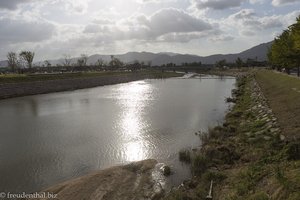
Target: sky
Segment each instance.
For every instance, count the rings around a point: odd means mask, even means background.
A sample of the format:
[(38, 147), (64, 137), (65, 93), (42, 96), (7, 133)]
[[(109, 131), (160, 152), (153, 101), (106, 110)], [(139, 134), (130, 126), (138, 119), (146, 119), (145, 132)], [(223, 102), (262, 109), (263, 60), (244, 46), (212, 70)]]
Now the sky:
[(18, 53), (23, 50), (35, 51), (35, 60), (42, 60), (62, 58), (66, 55), (77, 56), (84, 54), (90, 55), (97, 54), (115, 55), (133, 51), (162, 52), (171, 52), (204, 56), (214, 54), (237, 53), (262, 43), (271, 41), (296, 20), (296, 17), (300, 15), (300, 0), (0, 0), (0, 60), (5, 60), (8, 52), (13, 51)]

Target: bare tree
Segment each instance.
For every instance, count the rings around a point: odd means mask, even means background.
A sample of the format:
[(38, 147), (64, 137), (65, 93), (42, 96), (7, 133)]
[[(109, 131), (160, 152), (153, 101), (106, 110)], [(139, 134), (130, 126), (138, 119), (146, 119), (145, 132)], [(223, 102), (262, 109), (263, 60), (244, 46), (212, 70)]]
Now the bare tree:
[(85, 54), (81, 54), (81, 56), (82, 57), (78, 58), (77, 62), (78, 66), (86, 66), (87, 64), (88, 56)]
[(18, 65), (18, 58), (16, 53), (14, 52), (10, 52), (7, 54), (8, 64), (9, 66), (13, 72), (15, 71)]
[(70, 66), (71, 64), (71, 56), (68, 54), (64, 54), (63, 63), (62, 61), (63, 66)]
[(22, 51), (19, 55), (26, 63), (29, 69), (33, 68), (32, 67), (32, 63), (34, 58), (35, 53), (30, 51)]
[(46, 67), (51, 67), (51, 63), (47, 60), (45, 60), (44, 63)]
[(151, 67), (152, 65), (152, 61), (148, 61), (147, 64), (148, 67)]
[(235, 62), (237, 67), (240, 68), (244, 66), (244, 64), (243, 60), (239, 57), (238, 57)]
[(115, 56), (111, 55), (111, 62), (110, 60), (109, 64), (112, 69), (116, 69), (123, 66), (123, 62), (122, 62), (117, 58)]
[(100, 59), (97, 60), (95, 64), (95, 65), (99, 67), (103, 67), (105, 64), (104, 60), (100, 58)]

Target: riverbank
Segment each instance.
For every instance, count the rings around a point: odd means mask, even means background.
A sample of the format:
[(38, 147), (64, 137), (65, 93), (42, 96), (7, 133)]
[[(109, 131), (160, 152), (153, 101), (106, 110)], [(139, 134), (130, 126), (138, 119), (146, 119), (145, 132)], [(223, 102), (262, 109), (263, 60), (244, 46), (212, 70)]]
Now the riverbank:
[(156, 160), (145, 160), (143, 161), (136, 162), (126, 165), (113, 167), (89, 174), (82, 177), (65, 182), (44, 190), (39, 194), (47, 194), (56, 195), (56, 200), (78, 200), (87, 199), (91, 200), (108, 199), (120, 200), (159, 199), (163, 194), (163, 187), (161, 182), (162, 180), (157, 173), (159, 173), (156, 168), (157, 162)]
[[(294, 98), (289, 99), (286, 95), (295, 90), (292, 88), (298, 88), (298, 82), (291, 82), (288, 79), (284, 84), (280, 81), (282, 77), (278, 77), (274, 78), (270, 71), (248, 71), (247, 74), (239, 74), (237, 82), (237, 89), (233, 91), (233, 99), (236, 104), (227, 115), (224, 124), (211, 129), (206, 133), (200, 133), (199, 136), (202, 143), (201, 149), (183, 152), (183, 160), (190, 165), (194, 177), (168, 193), (165, 197), (157, 196), (153, 196), (152, 199), (182, 200), (183, 199), (207, 199), (211, 185), (212, 183), (212, 196), (214, 200), (221, 199), (244, 199), (248, 200), (265, 199), (270, 199), (295, 200), (300, 198), (300, 143), (296, 132), (287, 133), (280, 121), (290, 120), (284, 117), (292, 115), (279, 115), (270, 102), (272, 98), (280, 98), (283, 94), (287, 100), (280, 103), (281, 107), (287, 107), (293, 110), (297, 110), (299, 104), (290, 105), (290, 101)], [(132, 192), (139, 194), (140, 193), (127, 188), (127, 193), (122, 193), (122, 199), (126, 199), (127, 197), (145, 199), (151, 199), (151, 197), (132, 196)], [(113, 194), (118, 191), (119, 185), (113, 185), (115, 179), (110, 176), (104, 180), (108, 183), (113, 183), (110, 192)], [(274, 85), (281, 86), (281, 90), (274, 94), (270, 94), (264, 91)], [(45, 191), (58, 192), (70, 186), (74, 180), (60, 186), (54, 186), (57, 190), (47, 190)], [(87, 179), (76, 186), (80, 188), (98, 176), (92, 175)], [(98, 199), (119, 199), (115, 196), (111, 196), (98, 196)], [(95, 185), (101, 185), (102, 180), (100, 178), (94, 181)], [(127, 186), (133, 186), (135, 182), (131, 181)], [(89, 195), (94, 192), (90, 190), (84, 194)], [(116, 176), (121, 178), (117, 180), (123, 180), (123, 176)], [(104, 172), (98, 172), (104, 174), (108, 171), (104, 170)], [(84, 198), (91, 199), (90, 195)], [(137, 178), (133, 178), (129, 180), (138, 180)], [(72, 195), (78, 195), (75, 191)], [(92, 188), (97, 190), (97, 186)], [(132, 177), (138, 177), (133, 174)]]
[[(281, 121), (288, 120), (290, 115), (279, 114), (280, 110), (274, 107), (274, 104), (269, 102), (276, 102), (278, 98), (283, 97), (293, 89), (285, 87), (287, 82), (292, 83), (288, 79), (286, 83), (279, 82), (283, 77), (274, 78), (272, 72), (260, 71), (252, 72), (245, 76), (238, 78), (237, 85), (237, 90), (233, 91), (236, 103), (232, 110), (228, 113), (224, 124), (209, 130), (208, 132), (199, 134), (202, 143), (201, 150), (190, 152), (184, 151), (180, 153), (182, 160), (190, 164), (194, 177), (190, 180), (185, 182), (178, 188), (171, 191), (164, 199), (171, 200), (176, 199), (212, 199), (216, 200), (233, 199), (247, 199), (251, 200), (262, 199), (280, 199), (284, 200), (288, 199), (293, 200), (300, 199), (300, 143), (296, 136), (299, 136), (294, 132), (293, 140), (287, 139), (287, 135), (293, 134), (293, 133), (286, 133)], [(275, 94), (264, 92), (274, 84), (277, 85), (283, 84), (280, 91), (275, 92), (277, 96), (273, 99)], [(281, 107), (291, 107), (292, 99), (280, 103)], [(300, 84), (296, 82), (288, 86), (293, 88), (294, 84)], [(210, 196), (209, 192), (212, 184), (212, 192)]]
[(198, 71), (199, 74), (214, 75), (222, 77), (223, 76), (230, 76), (237, 77), (241, 76), (246, 75), (248, 74), (249, 70), (248, 68), (244, 68), (236, 69), (238, 68), (235, 68), (231, 69), (223, 69), (225, 70), (214, 69), (203, 71)]
[(298, 77), (291, 76), (284, 74), (265, 70), (257, 73), (256, 78), (261, 87), (263, 92), (268, 100), (268, 102), (272, 108), (274, 113), (278, 118), (280, 125), (282, 128), (285, 135), (291, 139), (295, 137), (300, 137), (300, 114), (299, 116), (300, 110), (300, 81)]
[(51, 75), (27, 75), (5, 76), (0, 76), (0, 99), (3, 99), (17, 97), (31, 95), (42, 94), (56, 92), (67, 91), (86, 88), (123, 83), (145, 79), (156, 79), (174, 77), (181, 76), (183, 75), (171, 72), (149, 71), (143, 71), (139, 72), (112, 72), (90, 73), (69, 74)]

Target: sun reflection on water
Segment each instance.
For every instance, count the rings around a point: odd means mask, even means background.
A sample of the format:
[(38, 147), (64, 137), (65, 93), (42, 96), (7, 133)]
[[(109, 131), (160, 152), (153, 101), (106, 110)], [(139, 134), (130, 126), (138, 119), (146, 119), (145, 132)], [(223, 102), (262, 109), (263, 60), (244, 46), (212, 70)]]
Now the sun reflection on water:
[(149, 106), (149, 101), (153, 92), (152, 86), (144, 81), (138, 81), (136, 82), (132, 82), (129, 86), (128, 84), (120, 87), (118, 90), (118, 98), (119, 102), (123, 108), (123, 112), (120, 117), (120, 121), (122, 136), (124, 141), (124, 145), (122, 149), (123, 159), (125, 161), (135, 161), (147, 158), (147, 150), (148, 142), (143, 135), (143, 129), (148, 125), (143, 116), (143, 111), (146, 106)]

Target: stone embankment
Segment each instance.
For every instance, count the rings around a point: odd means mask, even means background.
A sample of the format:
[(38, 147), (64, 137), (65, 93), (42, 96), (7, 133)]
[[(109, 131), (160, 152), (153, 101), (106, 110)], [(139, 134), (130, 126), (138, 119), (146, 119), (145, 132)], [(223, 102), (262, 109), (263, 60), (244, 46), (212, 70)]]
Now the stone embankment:
[[(254, 138), (257, 136), (261, 136), (265, 140), (271, 140), (271, 137), (276, 136), (280, 134), (280, 130), (277, 119), (268, 104), (266, 99), (259, 86), (255, 79), (252, 79), (250, 83), (251, 100), (251, 104), (249, 109), (245, 111), (251, 113), (254, 117), (255, 115), (255, 122), (261, 125), (261, 126), (258, 130), (253, 133), (249, 132), (246, 133), (247, 136)], [(282, 135), (280, 135), (280, 139), (284, 140), (286, 138)], [(250, 119), (245, 123), (251, 123)]]

